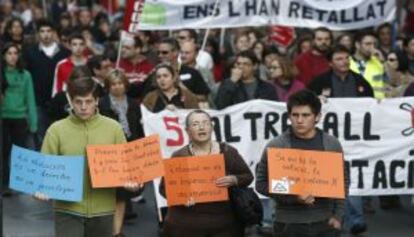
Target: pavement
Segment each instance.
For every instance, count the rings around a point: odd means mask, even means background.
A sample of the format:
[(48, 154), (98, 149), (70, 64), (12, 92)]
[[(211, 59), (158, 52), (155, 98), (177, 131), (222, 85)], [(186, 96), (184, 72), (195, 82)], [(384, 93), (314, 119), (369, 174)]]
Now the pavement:
[[(17, 194), (3, 199), (4, 214), (3, 215), (4, 237), (54, 237), (52, 208), (50, 203), (42, 202), (36, 200), (29, 196), (21, 194)], [(411, 202), (411, 196), (403, 196), (402, 201), (403, 207), (399, 209), (388, 210), (386, 211), (376, 208), (376, 213), (365, 216), (368, 223), (368, 232), (359, 237), (414, 237), (414, 206)], [(144, 204), (134, 203), (134, 209), (138, 214), (138, 218), (126, 222), (124, 226), (124, 232), (127, 237), (159, 237), (159, 232), (158, 219), (155, 204), (152, 185), (147, 185), (144, 194), (146, 201)], [(254, 228), (248, 231), (248, 237), (253, 237), (260, 236)], [(374, 197), (374, 205), (378, 207), (377, 199)], [(349, 233), (344, 233), (342, 236), (349, 237)]]

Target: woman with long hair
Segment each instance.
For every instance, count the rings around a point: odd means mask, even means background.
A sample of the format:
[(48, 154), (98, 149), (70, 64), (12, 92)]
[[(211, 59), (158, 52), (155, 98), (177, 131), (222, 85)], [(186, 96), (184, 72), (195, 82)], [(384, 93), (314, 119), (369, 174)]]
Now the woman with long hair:
[(7, 21), (4, 32), (4, 38), (3, 36), (4, 43), (13, 43), (17, 44), (20, 48), (21, 49), (23, 45), (24, 41), (24, 25), (23, 21), (19, 18), (11, 18), (11, 19)]
[(186, 88), (180, 85), (178, 80), (177, 73), (173, 68), (173, 67), (167, 64), (159, 64), (155, 70), (155, 79), (157, 89), (147, 94), (144, 98), (143, 103), (149, 110), (153, 112), (157, 112), (161, 111), (165, 109), (174, 110), (177, 108), (199, 108), (199, 102), (196, 96)]
[[(34, 133), (37, 131), (37, 118), (36, 105), (32, 79), (30, 73), (24, 69), (20, 52), (20, 48), (17, 44), (11, 43), (6, 43), (2, 51), (1, 58), (1, 71), (3, 79), (7, 84), (0, 106), (1, 110), (0, 114), (3, 124), (3, 157), (4, 161), (3, 170), (3, 181), (5, 186), (8, 186), (9, 181), (10, 161), (10, 157), (9, 157), (12, 144), (24, 147), (26, 147), (26, 143), (29, 132)], [(2, 194), (7, 196), (11, 193), (7, 190)]]
[(288, 97), (293, 93), (304, 88), (303, 83), (296, 79), (298, 72), (295, 66), (292, 61), (286, 58), (282, 57), (276, 57), (270, 64), (268, 67), (269, 79), (273, 84), (275, 88), (280, 101), (286, 102)]
[[(128, 142), (140, 138), (144, 136), (141, 121), (141, 111), (136, 101), (128, 97), (126, 93), (129, 84), (128, 80), (123, 72), (117, 69), (116, 69), (108, 73), (105, 79), (105, 87), (108, 91), (107, 95), (100, 99), (99, 106), (99, 110), (102, 115), (112, 118), (120, 123)], [(122, 227), (124, 220), (125, 213), (130, 216), (133, 215), (131, 201), (130, 199), (138, 195), (141, 191), (134, 192), (130, 192), (122, 188), (117, 188), (117, 195), (116, 208), (114, 218), (114, 226), (113, 231), (115, 237), (122, 237)]]

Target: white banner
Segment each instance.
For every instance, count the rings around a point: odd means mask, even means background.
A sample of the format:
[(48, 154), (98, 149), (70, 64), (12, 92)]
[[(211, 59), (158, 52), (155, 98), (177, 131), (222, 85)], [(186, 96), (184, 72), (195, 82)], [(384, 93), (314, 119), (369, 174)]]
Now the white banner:
[[(318, 126), (339, 139), (343, 147), (346, 161), (351, 176), (350, 195), (379, 195), (402, 194), (414, 194), (414, 96), (395, 99), (387, 99), (380, 102), (374, 99), (366, 98), (362, 99), (331, 99), (323, 105), (323, 116)], [(288, 125), (286, 107), (285, 103), (260, 100), (255, 100), (226, 108), (220, 111), (214, 110), (207, 111), (213, 116), (215, 140), (224, 141), (236, 147), (253, 172), (267, 142), (281, 133)], [(142, 107), (145, 135), (159, 134), (163, 155), (166, 159), (176, 150), (189, 143), (184, 127), (185, 117), (189, 110), (165, 111), (155, 114)], [(157, 206), (165, 206), (165, 200), (157, 194)], [(155, 182), (156, 190), (158, 190), (158, 182)]]
[(395, 19), (396, 7), (395, 0), (282, 0), (218, 0), (219, 5), (217, 11), (213, 12), (216, 0), (146, 0), (141, 17), (139, 15), (140, 9), (134, 9), (130, 25), (126, 27), (132, 32), (140, 30), (169, 30), (185, 28), (214, 28), (277, 25), (312, 28), (323, 26), (327, 27), (333, 30), (345, 30), (358, 29), (378, 25), (384, 22), (392, 21)]

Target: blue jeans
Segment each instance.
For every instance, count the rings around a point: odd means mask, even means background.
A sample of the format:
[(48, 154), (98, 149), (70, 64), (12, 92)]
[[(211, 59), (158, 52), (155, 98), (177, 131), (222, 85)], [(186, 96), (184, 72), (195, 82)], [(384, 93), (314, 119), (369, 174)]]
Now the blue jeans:
[(262, 204), (263, 208), (263, 218), (262, 222), (263, 224), (267, 224), (271, 225), (273, 223), (274, 211), (275, 209), (273, 205), (273, 200), (272, 200), (268, 198), (266, 199), (261, 199)]
[(351, 228), (356, 225), (365, 225), (366, 223), (364, 218), (363, 207), (363, 201), (361, 196), (349, 196), (346, 201), (345, 212), (345, 225), (349, 228)]

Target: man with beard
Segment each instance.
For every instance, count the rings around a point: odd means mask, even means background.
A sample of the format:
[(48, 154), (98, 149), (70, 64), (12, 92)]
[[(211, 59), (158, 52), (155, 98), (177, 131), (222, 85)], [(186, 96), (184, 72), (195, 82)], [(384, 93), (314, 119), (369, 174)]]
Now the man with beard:
[(355, 43), (356, 50), (355, 53), (351, 59), (351, 64), (350, 66), (351, 70), (362, 75), (368, 82), (374, 90), (374, 98), (381, 99), (385, 98), (384, 66), (381, 61), (381, 53), (376, 47), (377, 40), (375, 34), (371, 32), (363, 32), (357, 36)]
[(223, 109), (229, 106), (255, 99), (260, 99), (278, 101), (278, 95), (273, 85), (258, 78), (255, 75), (259, 62), (254, 53), (250, 51), (243, 51), (236, 56), (236, 61), (234, 67), (232, 68), (230, 78), (224, 80), (219, 87), (215, 100), (215, 102), (217, 109)]
[(311, 80), (317, 76), (329, 70), (329, 63), (326, 57), (326, 55), (330, 49), (333, 41), (333, 37), (332, 33), (329, 29), (324, 27), (319, 27), (321, 28), (316, 28), (313, 32), (313, 46), (312, 50), (306, 52), (301, 54), (295, 58), (295, 64), (299, 71), (297, 79), (301, 81), (307, 86)]
[(124, 36), (122, 40), (121, 57), (119, 67), (125, 71), (125, 74), (130, 84), (128, 91), (128, 96), (137, 99), (141, 100), (143, 97), (142, 92), (143, 88), (143, 84), (154, 67), (146, 58), (142, 53), (142, 49), (143, 45), (141, 40), (137, 37), (128, 36)]

